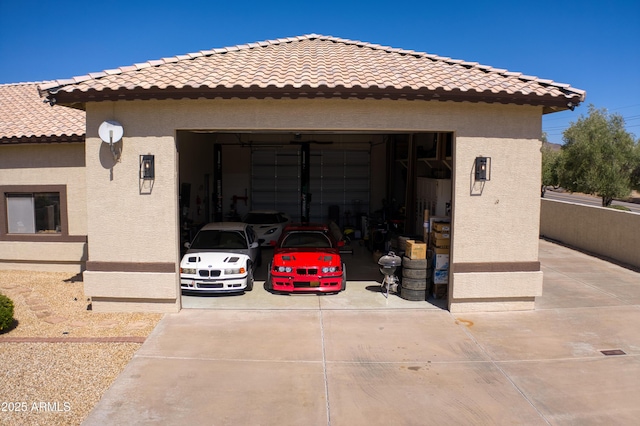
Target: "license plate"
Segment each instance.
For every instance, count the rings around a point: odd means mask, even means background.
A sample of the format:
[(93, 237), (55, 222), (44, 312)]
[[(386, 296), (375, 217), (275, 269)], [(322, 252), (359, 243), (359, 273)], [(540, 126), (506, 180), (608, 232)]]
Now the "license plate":
[(310, 284), (311, 287), (319, 287), (320, 285), (320, 281), (311, 281)]

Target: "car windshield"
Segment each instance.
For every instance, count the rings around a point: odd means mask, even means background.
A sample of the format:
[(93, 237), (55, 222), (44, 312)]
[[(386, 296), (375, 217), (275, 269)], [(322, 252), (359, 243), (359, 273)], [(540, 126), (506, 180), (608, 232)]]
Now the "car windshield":
[(281, 247), (284, 248), (331, 248), (331, 243), (328, 237), (323, 232), (317, 232), (304, 231), (300, 232), (290, 232), (283, 240)]
[(211, 249), (246, 249), (248, 248), (245, 236), (241, 231), (223, 230), (201, 230), (194, 239), (190, 247), (192, 249), (198, 249), (202, 250)]
[(279, 215), (274, 213), (248, 213), (244, 221), (249, 224), (259, 225), (266, 224), (274, 224), (282, 222)]

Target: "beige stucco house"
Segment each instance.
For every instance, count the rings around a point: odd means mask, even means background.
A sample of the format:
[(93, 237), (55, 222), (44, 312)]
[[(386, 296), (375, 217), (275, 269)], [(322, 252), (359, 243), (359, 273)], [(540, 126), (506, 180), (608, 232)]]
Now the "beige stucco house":
[[(404, 224), (406, 233), (420, 234), (425, 206), (417, 195), (421, 178), (450, 180), (450, 196), (446, 203), (452, 226), (449, 309), (453, 311), (532, 309), (542, 290), (542, 274), (538, 260), (541, 115), (572, 108), (584, 101), (585, 93), (570, 86), (483, 65), (426, 54), (319, 35), (306, 35), (178, 56), (83, 76), (38, 84), (40, 107), (86, 116), (85, 133), (74, 128), (67, 139), (45, 134), (19, 139), (20, 127), (1, 127), (0, 160), (1, 204), (0, 263), (2, 268), (27, 267), (70, 268), (83, 271), (85, 290), (96, 310), (148, 310), (170, 312), (181, 309), (178, 269), (181, 242), (191, 225), (243, 213), (252, 208), (273, 208), (285, 211), (297, 219), (306, 214), (301, 194), (313, 194), (308, 214), (312, 220), (326, 221), (332, 207), (340, 211), (342, 220), (355, 222), (396, 202), (404, 207)], [(60, 225), (27, 235), (7, 226), (8, 196), (59, 193)], [(124, 130), (121, 140), (104, 142), (98, 131), (103, 122), (117, 123)], [(299, 182), (300, 160), (311, 161), (311, 182)], [(476, 178), (476, 158), (489, 159), (487, 180)], [(140, 166), (144, 158), (153, 158), (154, 174), (145, 178)], [(10, 107), (1, 95), (2, 114)], [(13, 86), (0, 87), (1, 91), (14, 90)]]
[[(53, 108), (42, 102), (38, 90), (39, 83), (0, 84), (0, 269), (26, 269), (82, 272), (87, 255), (87, 231), (85, 161), (85, 111), (69, 108)], [(23, 209), (31, 211), (37, 210), (37, 215), (32, 214), (29, 221), (17, 220), (9, 224), (8, 213), (19, 215)], [(49, 212), (36, 206), (46, 201)]]

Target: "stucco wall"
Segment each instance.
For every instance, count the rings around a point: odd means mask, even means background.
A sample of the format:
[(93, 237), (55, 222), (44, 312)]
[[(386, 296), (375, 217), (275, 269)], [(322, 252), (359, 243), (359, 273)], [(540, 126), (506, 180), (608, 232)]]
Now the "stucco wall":
[(583, 205), (547, 199), (541, 199), (540, 235), (558, 241), (573, 247), (635, 267), (640, 269), (640, 214), (601, 207)]
[[(175, 145), (175, 127), (168, 125), (171, 121), (169, 112), (156, 103), (157, 112), (144, 107), (145, 103), (125, 102), (120, 104), (110, 103), (89, 104), (87, 108), (86, 171), (88, 201), (87, 205), (89, 254), (84, 275), (86, 296), (91, 297), (96, 311), (113, 310), (113, 297), (138, 310), (169, 312), (179, 310), (178, 267), (178, 202), (177, 151)], [(100, 140), (97, 132), (100, 124), (106, 120), (116, 120), (124, 126), (124, 138), (113, 146), (119, 155), (115, 159), (109, 145)], [(140, 180), (140, 155), (153, 154), (155, 161), (155, 179), (151, 181)], [(158, 286), (144, 285), (150, 280), (159, 282)], [(145, 289), (144, 298), (139, 297), (141, 285)], [(167, 282), (171, 283), (170, 294), (167, 294)], [(123, 285), (129, 288), (129, 292), (122, 289)]]
[[(454, 132), (454, 243), (451, 262), (466, 266), (466, 273), (482, 274), (487, 272), (483, 265), (505, 262), (517, 268), (503, 273), (520, 272), (517, 265), (537, 262), (537, 247), (539, 216), (538, 192), (540, 155), (541, 107), (412, 101), (307, 99), (289, 100), (232, 100), (137, 101), (89, 103), (87, 107), (87, 144), (88, 228), (90, 247), (86, 286), (96, 298), (121, 297), (121, 288), (116, 295), (109, 285), (92, 285), (99, 273), (170, 273), (167, 266), (178, 265), (178, 188), (175, 134), (178, 129), (205, 129), (223, 131), (255, 131), (301, 132), (310, 131), (378, 133), (439, 131)], [(98, 125), (107, 118), (119, 121), (125, 129), (120, 160), (114, 164), (109, 148), (97, 138)], [(492, 156), (492, 176), (480, 196), (471, 195), (469, 181), (473, 160), (477, 155)], [(139, 154), (154, 153), (156, 161), (156, 177), (151, 194), (140, 194), (138, 186)], [(474, 310), (482, 309), (483, 303), (496, 298), (507, 281), (503, 280), (484, 298), (481, 294), (472, 300), (450, 297), (450, 307), (472, 305)], [(520, 297), (506, 290), (506, 299), (533, 301), (538, 285)], [(166, 289), (155, 294), (150, 288), (149, 299), (167, 299)], [(174, 273), (175, 297), (179, 301), (178, 275)], [(457, 294), (455, 272), (450, 295)], [(148, 265), (138, 272), (132, 263)]]
[[(230, 99), (226, 100), (186, 100), (109, 102), (90, 104), (87, 109), (88, 115), (87, 134), (91, 136), (96, 133), (102, 117), (115, 117), (124, 125), (124, 121), (136, 123), (133, 129), (125, 126), (125, 137), (153, 137), (174, 135), (174, 129), (203, 129), (228, 131), (239, 130), (301, 131), (348, 131), (359, 132), (454, 131), (461, 136), (513, 138), (539, 138), (541, 131), (541, 107), (488, 104), (413, 101), (305, 99), (285, 100)], [(99, 114), (97, 120), (93, 118), (94, 110)], [(130, 112), (134, 115), (124, 120)]]
[[(539, 227), (538, 217), (540, 206), (539, 188), (541, 155), (540, 150), (541, 144), (539, 140), (494, 139), (457, 137), (456, 142), (455, 159), (456, 163), (454, 236), (453, 249), (455, 253), (455, 261), (474, 262), (509, 262), (526, 260), (531, 261), (537, 260)], [(474, 163), (477, 156), (491, 157), (490, 181), (483, 183), (474, 183)]]
[[(531, 134), (523, 134), (523, 139), (457, 137), (455, 145), (455, 162), (456, 172), (454, 184), (455, 199), (453, 220), (452, 265), (452, 289), (449, 293), (450, 310), (454, 312), (498, 310), (513, 309), (534, 309), (534, 297), (542, 294), (542, 274), (539, 269), (538, 256), (539, 216), (540, 203), (538, 194), (540, 178), (541, 142)], [(490, 180), (486, 182), (475, 182), (474, 163), (477, 156), (490, 157)], [(504, 298), (499, 304), (487, 303), (487, 299)]]
[[(76, 241), (56, 242), (37, 242), (38, 235), (34, 235), (31, 241), (14, 241), (8, 240), (0, 241), (0, 269), (36, 269), (41, 270), (79, 272), (83, 269), (86, 258), (86, 246), (87, 224), (84, 143), (56, 143), (54, 144), (20, 145), (0, 146), (0, 185), (22, 186), (59, 185), (66, 186), (68, 235), (75, 237)], [(0, 215), (4, 218), (4, 211)]]

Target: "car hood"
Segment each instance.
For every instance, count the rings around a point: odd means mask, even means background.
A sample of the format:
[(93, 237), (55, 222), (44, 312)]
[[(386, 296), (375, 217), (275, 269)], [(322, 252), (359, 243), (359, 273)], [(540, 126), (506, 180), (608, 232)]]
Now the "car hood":
[(193, 252), (185, 254), (181, 262), (181, 266), (200, 267), (206, 268), (219, 267), (245, 266), (249, 257), (245, 254), (229, 252), (208, 252)]
[(251, 225), (255, 232), (261, 234), (271, 229), (275, 228), (281, 231), (283, 227), (278, 224), (264, 224), (262, 225)]
[(339, 266), (341, 263), (340, 255), (334, 252), (330, 252), (325, 250), (318, 249), (311, 251), (287, 251), (274, 254), (274, 263), (278, 265), (288, 266), (301, 265), (334, 266)]

